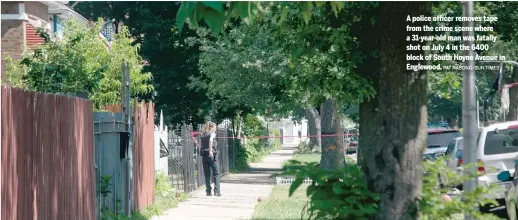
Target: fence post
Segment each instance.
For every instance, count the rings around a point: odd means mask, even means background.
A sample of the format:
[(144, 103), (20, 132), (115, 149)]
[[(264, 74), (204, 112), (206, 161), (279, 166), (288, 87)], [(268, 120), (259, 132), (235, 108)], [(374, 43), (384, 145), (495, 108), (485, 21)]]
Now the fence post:
[[(129, 66), (126, 62), (122, 62), (121, 71), (122, 69), (122, 82), (121, 101), (123, 111), (126, 117), (126, 130), (129, 134), (128, 146), (126, 159), (127, 161), (127, 173), (126, 186), (128, 198), (126, 202), (126, 215), (131, 217), (132, 210), (132, 206), (133, 192), (132, 187), (133, 175), (132, 170), (133, 172), (133, 131), (132, 114), (130, 104), (130, 94), (129, 71)], [(135, 97), (135, 106), (133, 110), (135, 111), (137, 107), (137, 101)]]

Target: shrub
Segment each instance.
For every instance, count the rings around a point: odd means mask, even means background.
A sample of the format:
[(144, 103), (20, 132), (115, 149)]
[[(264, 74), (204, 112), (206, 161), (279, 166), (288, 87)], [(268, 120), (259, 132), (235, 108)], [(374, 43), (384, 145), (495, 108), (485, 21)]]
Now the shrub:
[(276, 151), (277, 150), (281, 148), (281, 143), (280, 138), (277, 138), (281, 136), (280, 130), (276, 129), (274, 130), (272, 130), (272, 136), (276, 137), (274, 138), (273, 139), (273, 147)]
[[(248, 168), (248, 162), (258, 162), (262, 160), (262, 158), (270, 153), (274, 150), (280, 148), (280, 140), (271, 140), (263, 138), (254, 138), (260, 136), (268, 136), (269, 134), (267, 129), (255, 115), (250, 115), (245, 118), (243, 132), (246, 137), (253, 137), (246, 140), (246, 144), (240, 141), (236, 141), (236, 164), (235, 171), (244, 170)], [(274, 131), (274, 135), (280, 135), (280, 131)]]
[(289, 169), (284, 173), (291, 174), (295, 173), (296, 177), (289, 190), (290, 197), (303, 182), (306, 177), (312, 180), (311, 185), (307, 188), (308, 202), (302, 211), (302, 215), (308, 214), (307, 219), (370, 219), (377, 211), (377, 203), (379, 199), (378, 195), (369, 191), (360, 169), (356, 166), (347, 164), (343, 170), (326, 170), (316, 167), (316, 163), (308, 163), (307, 166), (297, 168), (296, 171)]
[(170, 184), (167, 176), (162, 172), (158, 172), (155, 177), (155, 200), (154, 204), (139, 212), (133, 213), (131, 217), (129, 217), (123, 214), (122, 211), (121, 201), (118, 198), (117, 205), (118, 209), (115, 213), (108, 211), (104, 212), (102, 218), (104, 220), (141, 220), (150, 219), (153, 215), (158, 215), (171, 208), (176, 207), (177, 203), (186, 199), (187, 197), (185, 194), (177, 192)]
[[(485, 199), (484, 196), (490, 193), (494, 188), (494, 184), (489, 187), (479, 186), (471, 192), (463, 192), (462, 197), (454, 197), (450, 202), (445, 202), (441, 196), (451, 191), (452, 187), (458, 186), (468, 179), (477, 177), (477, 172), (468, 172), (460, 173), (447, 167), (444, 158), (440, 158), (434, 161), (424, 161), (425, 174), (423, 182), (422, 198), (420, 202), (420, 211), (421, 219), (425, 220), (440, 219), (455, 219), (464, 214), (469, 214), (478, 219), (500, 219), (491, 214), (482, 214), (477, 207), (488, 204), (497, 204), (495, 200)], [(479, 164), (464, 165), (463, 170), (469, 170)]]
[(302, 142), (298, 144), (297, 149), (297, 153), (300, 154), (305, 154), (314, 153), (312, 152), (312, 148), (311, 144), (304, 142)]
[[(357, 165), (346, 165), (344, 169), (329, 171), (316, 167), (316, 163), (303, 164), (296, 161), (290, 161), (294, 166), (284, 171), (282, 175), (295, 175), (295, 179), (289, 190), (290, 197), (306, 178), (312, 179), (311, 185), (307, 188), (308, 202), (302, 211), (303, 216), (307, 214), (309, 219), (370, 219), (377, 213), (378, 195), (369, 191), (362, 172)], [(477, 176), (476, 172), (470, 173), (466, 172), (462, 173), (449, 169), (446, 165), (444, 159), (441, 158), (435, 161), (428, 161), (424, 162), (425, 173), (421, 198), (419, 205), (420, 218), (424, 220), (441, 219), (463, 219), (465, 214), (469, 214), (476, 219), (500, 219), (492, 214), (483, 214), (476, 207), (488, 204), (496, 204), (495, 200), (487, 199), (483, 196), (490, 193), (494, 186), (486, 187), (480, 186), (470, 193), (463, 193), (462, 197), (454, 197), (449, 201), (444, 201), (442, 196), (450, 191), (452, 186), (458, 186), (466, 180)], [(469, 170), (478, 164), (464, 166), (464, 170)], [(439, 183), (440, 179), (447, 179), (446, 185)]]

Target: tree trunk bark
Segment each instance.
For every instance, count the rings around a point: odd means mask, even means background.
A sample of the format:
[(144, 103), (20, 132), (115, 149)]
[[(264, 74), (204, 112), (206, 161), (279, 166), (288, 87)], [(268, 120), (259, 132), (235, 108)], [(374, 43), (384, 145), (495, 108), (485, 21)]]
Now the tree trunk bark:
[[(518, 120), (518, 86), (513, 87), (509, 88), (509, 110), (506, 116), (506, 121), (513, 121)], [(513, 69), (513, 73), (512, 77), (513, 81), (512, 83), (518, 82), (518, 67), (515, 66)]]
[(242, 138), (243, 124), (243, 117), (241, 115), (237, 115), (237, 138), (240, 139)]
[(308, 108), (304, 109), (305, 111), (306, 116), (308, 120), (308, 124), (310, 139), (310, 145), (313, 151), (320, 152), (321, 152), (321, 123), (320, 116), (317, 110), (313, 107), (314, 108)]
[[(406, 51), (407, 41), (407, 36), (412, 37), (412, 34), (426, 35), (426, 32), (406, 32), (406, 26), (423, 26), (424, 22), (412, 23), (406, 21), (408, 14), (412, 17), (429, 16), (431, 11), (431, 2), (385, 2), (380, 5), (380, 17), (379, 22), (381, 43), (379, 76), (378, 81), (374, 83), (377, 93), (377, 98), (361, 103), (360, 124), (360, 162), (369, 186), (370, 190), (380, 194), (380, 202), (379, 209), (376, 219), (418, 219), (418, 199), (421, 191), (423, 171), (422, 164), (422, 155), (426, 145), (427, 127), (427, 71), (406, 71), (406, 63), (416, 65), (418, 61), (406, 61), (406, 54), (421, 55), (423, 51)], [(376, 76), (372, 77), (376, 81)]]
[(321, 121), (322, 135), (334, 135), (327, 137), (322, 137), (322, 152), (321, 156), (320, 167), (328, 170), (339, 169), (343, 168), (345, 162), (345, 158), (343, 140), (343, 136), (335, 136), (339, 132), (343, 133), (341, 123), (342, 121), (340, 116), (338, 113), (338, 108), (337, 104), (335, 100), (329, 97), (322, 105), (321, 116)]

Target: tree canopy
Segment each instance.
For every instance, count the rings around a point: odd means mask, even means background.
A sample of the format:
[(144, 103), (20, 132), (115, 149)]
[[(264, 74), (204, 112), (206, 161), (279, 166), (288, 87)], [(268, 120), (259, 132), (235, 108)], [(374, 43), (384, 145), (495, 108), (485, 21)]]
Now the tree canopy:
[(93, 102), (96, 109), (100, 109), (107, 104), (120, 103), (121, 87), (121, 65), (123, 61), (128, 62), (131, 68), (130, 75), (131, 83), (130, 88), (132, 96), (142, 95), (153, 92), (154, 88), (150, 83), (152, 77), (151, 73), (142, 71), (142, 59), (138, 53), (139, 44), (133, 45), (127, 28), (125, 26), (116, 36), (109, 50), (98, 35), (104, 22), (100, 20), (91, 27), (73, 20), (64, 23), (65, 28), (61, 40), (42, 32), (46, 40), (44, 44), (38, 46), (31, 52), (26, 53), (22, 58), (20, 63), (12, 62), (7, 65), (21, 65), (20, 68), (11, 67), (22, 72), (9, 72), (7, 78), (14, 81), (18, 81), (18, 84), (31, 90), (54, 93), (59, 92), (88, 92), (90, 98)]

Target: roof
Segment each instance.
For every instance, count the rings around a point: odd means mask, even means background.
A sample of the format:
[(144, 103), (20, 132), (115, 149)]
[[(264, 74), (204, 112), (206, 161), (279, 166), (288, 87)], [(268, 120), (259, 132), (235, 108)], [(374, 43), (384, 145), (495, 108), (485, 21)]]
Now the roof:
[(430, 134), (433, 133), (431, 134), (440, 133), (446, 133), (455, 132), (459, 132), (459, 130), (457, 129), (428, 129), (428, 133)]
[(47, 5), (49, 14), (54, 14), (58, 15), (62, 19), (67, 19), (71, 17), (76, 19), (78, 21), (85, 24), (88, 24), (88, 20), (72, 9), (67, 6), (68, 1), (40, 1), (41, 4)]
[(493, 130), (497, 128), (501, 129), (502, 127), (506, 128), (512, 126), (518, 126), (518, 121), (510, 121), (506, 122), (500, 122), (494, 123), (490, 125), (483, 128), (481, 129), (485, 131), (492, 130)]

